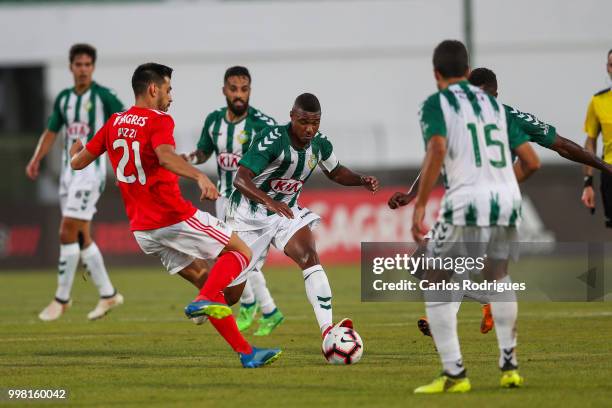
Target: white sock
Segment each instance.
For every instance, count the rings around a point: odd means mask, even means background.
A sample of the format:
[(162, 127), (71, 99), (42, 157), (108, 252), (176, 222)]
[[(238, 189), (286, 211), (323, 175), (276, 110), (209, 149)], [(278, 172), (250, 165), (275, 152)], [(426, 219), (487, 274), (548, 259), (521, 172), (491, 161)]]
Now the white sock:
[(249, 277), (255, 297), (260, 306), (262, 314), (270, 314), (276, 309), (276, 305), (267, 287), (265, 278), (262, 272), (258, 269), (254, 269), (249, 273)]
[[(495, 330), (500, 351), (499, 366), (502, 369), (515, 369), (518, 365), (515, 349), (517, 343), (516, 328), (516, 324), (518, 312), (518, 305), (516, 301), (516, 294), (512, 291), (505, 291), (502, 293), (493, 293), (490, 295), (491, 303), (491, 310), (495, 325)], [(497, 281), (511, 283), (511, 277), (507, 276), (501, 279)]]
[(82, 250), (80, 254), (83, 263), (90, 273), (95, 285), (98, 289), (99, 293), (101, 297), (111, 297), (115, 294), (115, 290), (111, 282), (104, 264), (103, 257), (96, 244), (92, 242), (88, 247)]
[(426, 308), (429, 325), (432, 335), (443, 365), (444, 371), (452, 376), (458, 375), (464, 371), (463, 362), (457, 332), (457, 320), (458, 302), (426, 302)]
[(59, 300), (65, 302), (69, 301), (74, 278), (78, 265), (80, 248), (78, 243), (73, 243), (69, 244), (60, 244), (60, 253), (58, 269), (58, 285), (55, 296)]
[(241, 305), (249, 305), (249, 306), (255, 303), (255, 296), (252, 288), (251, 279), (251, 275), (249, 272), (249, 275), (246, 281), (240, 300)]
[(315, 265), (303, 271), (303, 275), (305, 283), (306, 295), (312, 306), (319, 326), (322, 332), (332, 324), (332, 295), (330, 286), (326, 274), (321, 265)]

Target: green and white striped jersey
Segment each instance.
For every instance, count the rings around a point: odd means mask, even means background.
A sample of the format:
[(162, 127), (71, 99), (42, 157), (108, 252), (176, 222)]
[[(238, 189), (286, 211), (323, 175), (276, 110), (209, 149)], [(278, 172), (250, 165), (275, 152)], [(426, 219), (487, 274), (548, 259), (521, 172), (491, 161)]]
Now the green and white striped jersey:
[[(282, 126), (276, 126), (265, 129), (255, 137), (249, 149), (239, 162), (239, 165), (249, 168), (255, 175), (252, 182), (274, 200), (285, 202), (290, 207), (296, 206), (303, 185), (318, 165), (330, 172), (338, 166), (339, 162), (334, 153), (332, 144), (326, 136), (319, 132), (314, 136), (309, 146), (303, 149), (298, 149), (292, 146), (289, 134), (290, 124)], [(263, 220), (272, 214), (264, 206), (246, 198), (236, 189), (231, 196), (229, 218), (240, 218), (254, 221)]]
[(530, 142), (536, 143), (544, 147), (549, 148), (554, 143), (556, 136), (556, 130), (554, 126), (541, 121), (533, 114), (522, 112), (510, 106), (504, 104), (503, 106), (506, 113), (508, 129), (512, 132), (524, 132), (527, 136)]
[(196, 148), (206, 154), (215, 153), (217, 158), (218, 188), (221, 195), (228, 198), (233, 190), (233, 183), (238, 167), (238, 163), (249, 148), (252, 139), (258, 132), (267, 127), (276, 125), (275, 120), (249, 105), (247, 116), (238, 123), (231, 123), (227, 121), (227, 107), (221, 108), (211, 113), (207, 116)]
[(516, 226), (521, 212), (521, 195), (512, 167), (511, 150), (528, 141), (527, 135), (516, 127), (509, 129), (506, 110), (492, 97), (465, 81), (461, 81), (431, 96), (424, 102), (420, 114), (421, 126), (426, 145), (432, 136), (439, 135), (447, 138), (447, 152), (444, 162), (444, 179), (446, 189), (439, 215), (439, 220), (453, 225), (466, 226)]
[(64, 149), (62, 153), (62, 160), (63, 166), (62, 177), (66, 176), (84, 178), (101, 181), (105, 181), (106, 171), (106, 161), (104, 157), (97, 158), (95, 165), (78, 171), (73, 171), (70, 167), (69, 149), (76, 139), (81, 139), (84, 146), (113, 114), (124, 110), (124, 107), (113, 91), (92, 81), (90, 88), (84, 93), (78, 96), (75, 92), (74, 87), (65, 89), (59, 93), (55, 100), (52, 112), (48, 120), (47, 129), (54, 132), (59, 132), (63, 127), (64, 139)]

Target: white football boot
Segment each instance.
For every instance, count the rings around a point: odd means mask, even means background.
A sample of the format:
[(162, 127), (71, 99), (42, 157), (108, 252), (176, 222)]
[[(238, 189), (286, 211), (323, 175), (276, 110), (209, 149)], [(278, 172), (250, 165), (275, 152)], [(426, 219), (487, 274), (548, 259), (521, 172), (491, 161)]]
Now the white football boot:
[(51, 303), (40, 312), (38, 316), (40, 320), (45, 321), (53, 321), (61, 317), (64, 312), (72, 305), (72, 299), (67, 303), (61, 303), (54, 298)]
[(105, 316), (110, 310), (119, 306), (124, 303), (124, 297), (120, 293), (116, 293), (115, 295), (109, 298), (101, 298), (95, 308), (95, 309), (88, 313), (87, 318), (90, 320), (94, 320), (99, 319)]

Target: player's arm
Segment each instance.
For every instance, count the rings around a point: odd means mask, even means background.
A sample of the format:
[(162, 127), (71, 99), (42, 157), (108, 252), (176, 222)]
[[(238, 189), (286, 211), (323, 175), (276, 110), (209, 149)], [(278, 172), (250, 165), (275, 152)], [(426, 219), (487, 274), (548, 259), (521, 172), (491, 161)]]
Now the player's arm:
[(40, 164), (41, 160), (48, 154), (52, 147), (55, 141), (57, 136), (57, 132), (46, 129), (42, 134), (39, 139), (37, 145), (33, 154), (31, 158), (26, 167), (26, 173), (29, 178), (33, 180), (37, 178), (39, 174)]
[(513, 150), (518, 157), (513, 166), (514, 173), (516, 178), (519, 183), (527, 179), (541, 167), (541, 163), (537, 154), (528, 141), (520, 145)]
[(94, 154), (84, 147), (79, 139), (77, 139), (70, 149), (71, 162), (70, 163), (72, 170), (80, 170), (85, 168), (99, 157), (99, 155)]
[[(597, 139), (601, 130), (601, 125), (595, 111), (593, 101), (591, 100), (588, 107), (585, 122), (585, 127), (586, 139), (584, 149), (592, 155), (596, 155), (597, 149)], [(584, 186), (581, 198), (582, 203), (594, 213), (595, 209), (595, 193), (593, 187), (593, 167), (586, 165), (583, 167), (584, 177)]]
[(373, 176), (369, 176), (359, 175), (343, 165), (338, 164), (330, 171), (324, 168), (323, 171), (328, 178), (338, 184), (345, 186), (363, 186), (368, 190), (374, 192), (378, 191), (379, 187), (379, 182), (377, 178)]
[(417, 194), (418, 186), (419, 186), (421, 173), (419, 173), (413, 183), (409, 189), (407, 193), (399, 192), (395, 192), (388, 201), (389, 208), (394, 209), (407, 205), (415, 199)]
[(188, 178), (197, 182), (201, 190), (200, 200), (206, 199), (215, 200), (219, 197), (219, 193), (216, 187), (206, 175), (188, 163), (179, 155), (175, 151), (174, 145), (166, 144), (159, 144), (154, 149), (159, 162), (161, 166), (175, 174), (182, 177)]
[(585, 174), (588, 167), (592, 176), (592, 168), (596, 168), (608, 174), (612, 174), (612, 166), (595, 155), (596, 147), (596, 139), (587, 138), (587, 142), (584, 148), (572, 141), (557, 134), (553, 143), (550, 148), (566, 159), (586, 165), (585, 168)]
[(210, 130), (214, 122), (214, 113), (208, 115), (203, 126), (200, 137), (198, 141), (196, 149), (190, 153), (185, 155), (182, 155), (184, 159), (195, 165), (204, 163), (209, 159), (214, 151), (214, 143), (210, 134)]
[(253, 179), (255, 176), (255, 172), (249, 168), (241, 164), (237, 172), (233, 185), (239, 192), (249, 199), (256, 202), (264, 205), (267, 209), (287, 218), (293, 219), (294, 217), (293, 213), (286, 203), (274, 200), (261, 190), (254, 184)]
[(79, 139), (76, 140), (70, 148), (69, 152), (71, 159), (70, 165), (73, 170), (80, 170), (86, 167), (90, 164), (105, 152), (106, 152), (106, 140), (108, 125), (108, 121), (94, 136), (87, 144), (85, 148)]
[(417, 243), (422, 242), (427, 231), (424, 224), (425, 208), (429, 197), (437, 181), (441, 171), (446, 153), (446, 137), (441, 135), (432, 135), (427, 142), (427, 152), (422, 166), (422, 170), (415, 203), (415, 207), (413, 215), (412, 232), (413, 237)]

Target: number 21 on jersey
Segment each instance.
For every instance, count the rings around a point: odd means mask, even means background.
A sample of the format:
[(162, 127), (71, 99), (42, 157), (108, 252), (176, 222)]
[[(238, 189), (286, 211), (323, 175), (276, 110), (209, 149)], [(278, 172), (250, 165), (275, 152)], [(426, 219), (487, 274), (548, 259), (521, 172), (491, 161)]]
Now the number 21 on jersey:
[(138, 177), (132, 174), (125, 176), (125, 168), (130, 158), (130, 146), (128, 146), (128, 140), (119, 138), (114, 141), (112, 147), (116, 150), (120, 148), (123, 150), (121, 158), (116, 169), (116, 176), (118, 181), (130, 184), (136, 182), (136, 178), (141, 185), (146, 184), (146, 175), (142, 167), (140, 153), (140, 143), (137, 141), (131, 141), (131, 146), (134, 156), (134, 165)]

